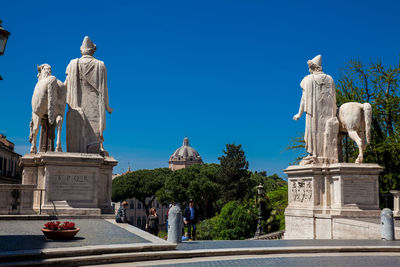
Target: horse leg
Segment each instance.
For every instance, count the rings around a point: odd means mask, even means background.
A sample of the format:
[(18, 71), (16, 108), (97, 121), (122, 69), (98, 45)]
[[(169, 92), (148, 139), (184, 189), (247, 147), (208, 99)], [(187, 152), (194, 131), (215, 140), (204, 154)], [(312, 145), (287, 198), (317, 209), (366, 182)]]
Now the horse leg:
[(57, 138), (56, 151), (57, 152), (62, 152), (61, 141), (61, 132), (62, 128), (63, 118), (62, 116), (58, 115), (56, 119)]
[(359, 149), (359, 154), (355, 162), (356, 163), (362, 163), (363, 161), (363, 143), (357, 132), (354, 130), (348, 130), (348, 134), (351, 139), (355, 141)]
[(366, 136), (366, 132), (364, 131), (363, 130), (360, 134), (360, 136), (364, 137), (362, 139), (362, 146), (363, 144), (362, 149), (364, 153), (368, 144), (368, 142)]
[(342, 145), (343, 141), (343, 133), (339, 132), (338, 137), (337, 143), (338, 151), (337, 149), (338, 153), (338, 160), (339, 162), (343, 162), (343, 149)]
[(37, 135), (39, 131), (39, 123), (40, 119), (39, 116), (34, 113), (32, 113), (32, 117), (30, 125), (30, 129), (31, 131), (29, 141), (32, 143), (30, 153), (37, 153), (36, 143), (37, 141)]

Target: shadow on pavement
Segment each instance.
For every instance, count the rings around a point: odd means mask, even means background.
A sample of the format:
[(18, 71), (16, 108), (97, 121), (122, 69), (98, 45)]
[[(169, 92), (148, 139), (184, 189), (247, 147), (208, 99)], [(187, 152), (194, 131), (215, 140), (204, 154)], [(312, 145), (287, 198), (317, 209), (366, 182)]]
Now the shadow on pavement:
[(71, 243), (80, 242), (86, 238), (82, 237), (75, 237), (69, 240), (57, 240), (47, 239), (42, 235), (2, 235), (0, 238), (0, 251), (4, 251), (27, 250), (47, 248), (46, 244), (53, 243)]

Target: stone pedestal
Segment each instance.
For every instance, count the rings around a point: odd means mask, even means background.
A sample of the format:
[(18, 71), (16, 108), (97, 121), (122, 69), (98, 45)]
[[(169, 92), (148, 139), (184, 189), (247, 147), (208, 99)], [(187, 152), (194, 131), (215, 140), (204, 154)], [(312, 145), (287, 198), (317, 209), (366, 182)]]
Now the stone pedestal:
[(30, 215), (36, 213), (33, 209), (33, 196), (36, 189), (36, 185), (9, 184), (0, 184), (0, 215), (7, 215), (26, 214)]
[(111, 202), (111, 194), (112, 172), (113, 167), (117, 165), (117, 161), (111, 157), (103, 157), (97, 154), (70, 153), (56, 152), (45, 152), (47, 153), (28, 154), (20, 159), (20, 164), (23, 169), (22, 178), (22, 184), (36, 184), (38, 189), (44, 189), (40, 198), (40, 191), (35, 192), (33, 200), (33, 209), (39, 212), (41, 204), (41, 210), (42, 214), (58, 215), (99, 215), (103, 213), (113, 213)]
[(400, 190), (390, 190), (390, 192), (393, 196), (394, 203), (393, 216), (395, 218), (400, 218)]
[(297, 166), (290, 166), (284, 171), (288, 176), (288, 206), (285, 211), (285, 239), (370, 239), (371, 237), (362, 233), (355, 228), (343, 222), (349, 219), (356, 218), (376, 218), (380, 216), (379, 203), (379, 199), (378, 176), (382, 169), (378, 164), (363, 164), (337, 163), (336, 164)]

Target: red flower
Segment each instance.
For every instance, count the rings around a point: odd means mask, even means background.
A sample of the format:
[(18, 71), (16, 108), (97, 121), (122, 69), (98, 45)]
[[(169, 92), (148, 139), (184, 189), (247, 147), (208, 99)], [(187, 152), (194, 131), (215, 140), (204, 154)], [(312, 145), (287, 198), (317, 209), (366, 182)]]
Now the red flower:
[(61, 224), (60, 221), (53, 222), (51, 221), (49, 222), (47, 222), (44, 226), (45, 229), (54, 230), (70, 230), (75, 229), (75, 223), (66, 221)]

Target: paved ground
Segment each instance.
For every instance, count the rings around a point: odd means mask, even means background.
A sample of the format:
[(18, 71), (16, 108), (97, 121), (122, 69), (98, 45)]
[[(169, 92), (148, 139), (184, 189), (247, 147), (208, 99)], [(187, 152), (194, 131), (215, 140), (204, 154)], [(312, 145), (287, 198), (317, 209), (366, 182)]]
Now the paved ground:
[[(52, 248), (73, 247), (95, 245), (126, 244), (139, 243), (149, 243), (151, 242), (103, 219), (72, 219), (81, 230), (80, 231), (73, 240), (63, 241), (47, 240), (41, 231), (41, 229), (48, 220), (10, 220), (0, 221), (0, 251), (29, 250), (33, 249)], [(59, 221), (65, 221), (66, 219)]]
[(299, 267), (320, 266), (350, 266), (355, 267), (378, 266), (399, 266), (400, 262), (400, 257), (370, 257), (366, 256), (358, 257), (349, 257), (343, 256), (341, 257), (329, 257), (295, 258), (270, 258), (248, 259), (217, 261), (213, 261), (193, 263), (170, 264), (166, 265), (158, 265), (156, 266), (171, 267), (182, 267), (186, 266), (197, 267), (222, 267), (224, 266), (229, 267), (234, 266), (243, 267), (247, 266), (251, 267), (262, 266), (295, 266)]
[(381, 266), (400, 266), (400, 253), (320, 253), (311, 255), (305, 254), (297, 254), (285, 255), (281, 254), (275, 255), (232, 256), (200, 258), (163, 260), (142, 262), (135, 262), (101, 265), (95, 265), (99, 267), (118, 267), (151, 266), (174, 267), (199, 267), (236, 266), (240, 267), (253, 266), (353, 266), (358, 267)]
[(308, 246), (383, 246), (400, 245), (400, 240), (394, 241), (370, 240), (245, 240), (241, 241), (237, 240), (238, 241), (196, 241), (182, 242), (177, 246), (177, 250), (195, 250), (202, 249), (235, 248), (245, 248), (268, 247), (285, 247)]

